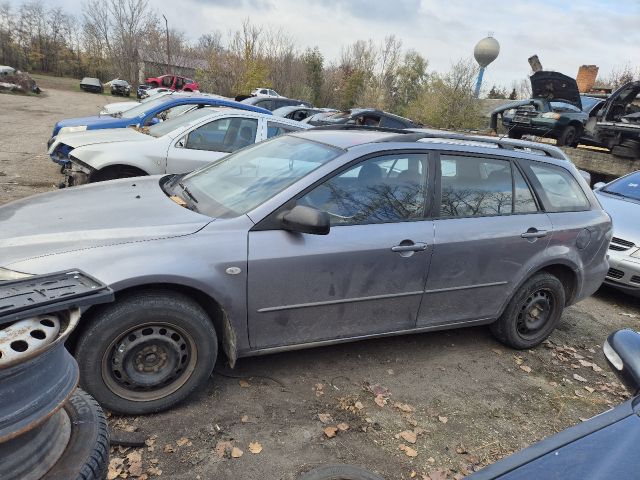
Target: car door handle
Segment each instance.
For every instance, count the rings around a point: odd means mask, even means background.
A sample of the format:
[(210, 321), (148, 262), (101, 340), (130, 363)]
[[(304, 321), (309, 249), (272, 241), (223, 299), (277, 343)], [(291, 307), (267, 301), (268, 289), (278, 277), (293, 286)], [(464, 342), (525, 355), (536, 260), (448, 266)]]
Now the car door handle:
[(521, 237), (526, 239), (535, 238), (541, 238), (546, 236), (548, 231), (544, 230), (539, 230), (535, 228), (530, 228), (527, 230), (528, 231), (521, 234)]
[(402, 245), (398, 245), (391, 247), (391, 251), (396, 252), (414, 252), (423, 251), (427, 249), (427, 244), (423, 243), (414, 243), (412, 244)]

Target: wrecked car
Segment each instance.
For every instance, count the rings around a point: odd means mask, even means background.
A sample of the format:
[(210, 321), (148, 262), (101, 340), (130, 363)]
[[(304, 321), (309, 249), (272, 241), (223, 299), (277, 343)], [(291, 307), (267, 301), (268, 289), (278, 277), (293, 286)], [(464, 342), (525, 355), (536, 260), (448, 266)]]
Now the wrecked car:
[(129, 97), (131, 92), (131, 85), (125, 80), (119, 79), (115, 79), (110, 82), (111, 95), (119, 95)]
[(148, 127), (179, 114), (183, 114), (192, 109), (207, 106), (214, 106), (234, 108), (262, 113), (270, 114), (272, 113), (261, 108), (202, 94), (185, 94), (178, 96), (173, 95), (157, 98), (146, 103), (142, 103), (128, 110), (107, 116), (101, 115), (61, 120), (54, 125), (52, 136), (47, 144), (52, 161), (63, 166), (67, 163), (69, 150), (63, 147), (64, 142), (57, 142), (56, 148), (51, 148), (56, 141), (56, 137), (60, 134), (83, 132), (88, 130), (126, 128), (131, 126), (140, 127)]
[(234, 109), (205, 107), (184, 114), (147, 128), (131, 128), (114, 130), (101, 130), (61, 135), (62, 148), (57, 141), (51, 147), (52, 151), (61, 148), (69, 151), (69, 161), (63, 171), (66, 187), (120, 178), (169, 173), (183, 173), (192, 171), (248, 145), (282, 134), (312, 128), (308, 125), (271, 115)]
[(627, 83), (611, 94), (598, 113), (597, 117), (589, 122), (588, 128), (598, 143), (610, 149), (613, 155), (626, 158), (640, 158), (640, 81)]
[(557, 145), (577, 147), (584, 133), (585, 126), (590, 116), (594, 116), (605, 100), (597, 98), (580, 95), (576, 81), (572, 78), (558, 72), (546, 71), (540, 71), (533, 74), (530, 78), (532, 90), (532, 99), (509, 102), (493, 110), (491, 114), (491, 128), (497, 132), (498, 115), (502, 117), (502, 125), (507, 131), (510, 138), (520, 138), (524, 135), (533, 135), (557, 139)]
[(598, 182), (594, 187), (594, 193), (605, 210), (611, 216), (613, 223), (613, 237), (609, 246), (609, 258), (610, 268), (607, 273), (605, 284), (640, 298), (640, 221), (640, 171), (636, 171), (606, 184)]
[(416, 128), (420, 126), (416, 123), (408, 119), (386, 112), (374, 109), (364, 108), (356, 108), (348, 110), (340, 111), (327, 115), (316, 118), (311, 118), (308, 123), (315, 126), (328, 125), (341, 125), (339, 124), (362, 126), (382, 127), (399, 129)]
[(104, 93), (104, 87), (102, 83), (98, 78), (88, 77), (84, 77), (80, 83), (80, 89), (87, 92), (94, 93)]
[(254, 96), (244, 97), (243, 95), (235, 98), (242, 103), (259, 107), (272, 111), (285, 106), (294, 106), (313, 107), (310, 103), (302, 100), (292, 99), (284, 97)]
[(238, 151), (189, 174), (152, 176), (117, 180), (40, 194), (0, 206), (0, 279), (21, 277), (75, 267), (102, 281), (115, 291), (116, 302), (84, 312), (73, 346), (83, 387), (110, 411), (137, 415), (169, 408), (206, 384), (220, 352), (233, 367), (238, 358), (389, 335), (406, 334), (485, 324), (503, 344), (519, 349), (533, 348), (546, 339), (557, 326), (564, 308), (592, 294), (601, 284), (608, 268), (606, 257), (612, 223), (577, 170), (557, 147), (516, 141), (500, 142), (496, 138), (338, 126), (310, 129), (276, 137)]
[(308, 107), (302, 106), (285, 106), (273, 110), (272, 115), (286, 118), (297, 121), (301, 121), (318, 113), (326, 112), (327, 113), (332, 113), (337, 111), (335, 109), (317, 108)]

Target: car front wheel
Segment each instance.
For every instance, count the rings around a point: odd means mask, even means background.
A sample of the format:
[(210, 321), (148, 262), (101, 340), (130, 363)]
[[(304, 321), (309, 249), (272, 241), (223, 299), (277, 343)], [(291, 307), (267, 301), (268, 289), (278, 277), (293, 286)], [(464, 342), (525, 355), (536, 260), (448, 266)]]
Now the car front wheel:
[(546, 273), (538, 273), (525, 282), (517, 291), (498, 320), (491, 324), (491, 331), (497, 339), (508, 346), (518, 349), (524, 349), (531, 348), (540, 344), (549, 336), (558, 324), (565, 305), (565, 294), (563, 286), (556, 276)]
[(580, 137), (582, 134), (582, 129), (574, 125), (569, 125), (565, 127), (557, 141), (558, 146), (564, 146), (577, 147), (579, 143)]
[(75, 350), (75, 356), (79, 364), (81, 385), (105, 408), (118, 413), (135, 415), (156, 412), (169, 408), (186, 398), (195, 390), (205, 385), (212, 372), (217, 356), (217, 337), (208, 314), (195, 302), (185, 295), (168, 291), (149, 290), (123, 296), (114, 303), (98, 311), (86, 329), (82, 332)]

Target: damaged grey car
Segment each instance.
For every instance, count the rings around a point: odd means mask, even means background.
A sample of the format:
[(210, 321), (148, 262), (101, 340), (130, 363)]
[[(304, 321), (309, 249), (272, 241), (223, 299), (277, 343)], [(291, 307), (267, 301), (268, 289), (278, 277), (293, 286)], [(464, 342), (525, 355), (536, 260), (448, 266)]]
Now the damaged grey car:
[(218, 359), (234, 365), (237, 358), (355, 340), (487, 324), (502, 343), (521, 350), (542, 343), (557, 326), (564, 308), (592, 294), (601, 285), (608, 268), (606, 254), (611, 235), (611, 222), (578, 172), (557, 147), (524, 142), (416, 131), (404, 132), (344, 127), (312, 129), (282, 136), (243, 149), (190, 174), (129, 178), (45, 193), (0, 207), (0, 281), (74, 268), (80, 269), (108, 285), (115, 293), (115, 303), (88, 308), (68, 344), (79, 363), (81, 385), (109, 410), (137, 415), (169, 408), (206, 384)]

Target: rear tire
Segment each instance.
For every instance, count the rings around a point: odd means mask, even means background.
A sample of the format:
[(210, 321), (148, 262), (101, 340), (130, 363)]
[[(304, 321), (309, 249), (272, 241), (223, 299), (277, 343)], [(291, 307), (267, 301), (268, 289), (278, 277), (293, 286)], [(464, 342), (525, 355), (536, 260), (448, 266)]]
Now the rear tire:
[(569, 146), (574, 148), (578, 146), (580, 138), (582, 134), (582, 129), (574, 125), (568, 125), (567, 128), (566, 126), (557, 140), (557, 145), (562, 146)]
[(490, 327), (493, 334), (498, 340), (506, 345), (516, 349), (526, 349), (534, 347), (541, 343), (553, 332), (559, 321), (565, 305), (565, 293), (563, 285), (558, 278), (548, 273), (538, 273), (525, 282), (515, 293), (500, 318), (493, 323)]
[(194, 391), (206, 385), (216, 361), (218, 344), (216, 333), (209, 316), (197, 303), (185, 295), (165, 290), (147, 290), (121, 296), (114, 303), (100, 309), (80, 336), (75, 353), (80, 369), (80, 381), (82, 386), (106, 408), (115, 412), (132, 415), (144, 414), (165, 410), (182, 401)]

